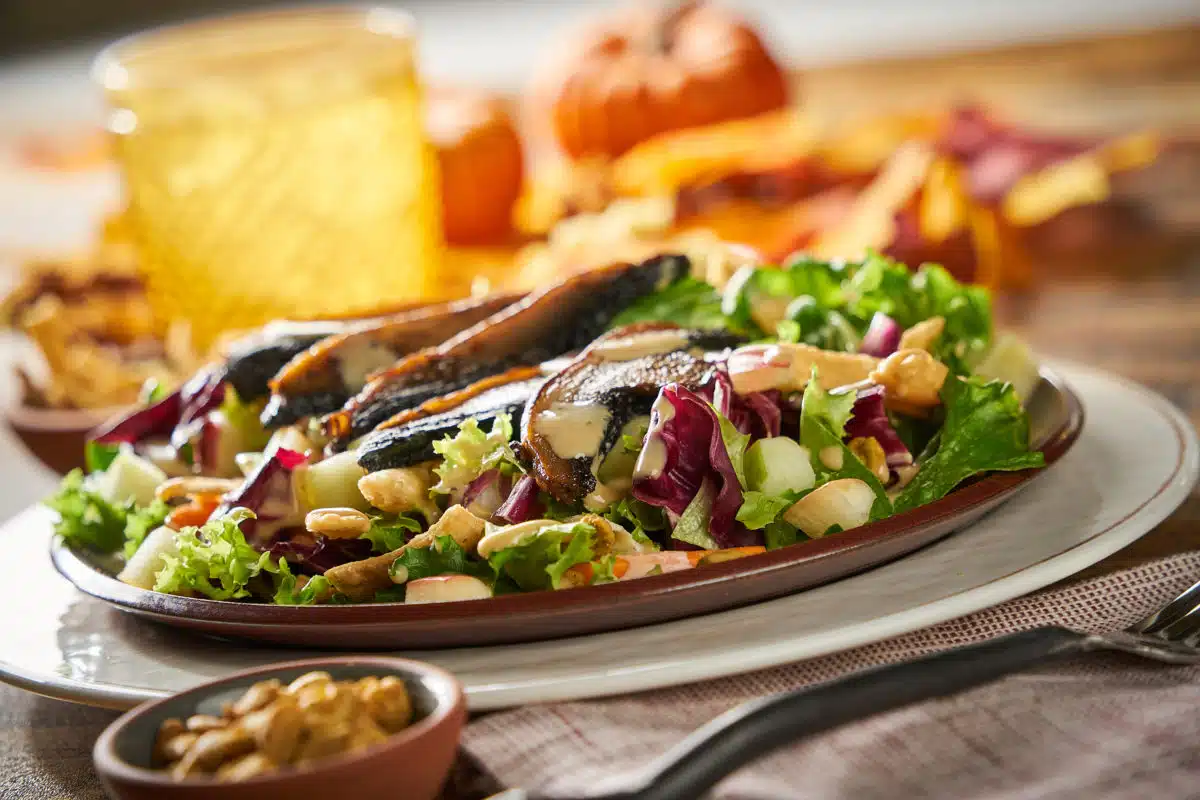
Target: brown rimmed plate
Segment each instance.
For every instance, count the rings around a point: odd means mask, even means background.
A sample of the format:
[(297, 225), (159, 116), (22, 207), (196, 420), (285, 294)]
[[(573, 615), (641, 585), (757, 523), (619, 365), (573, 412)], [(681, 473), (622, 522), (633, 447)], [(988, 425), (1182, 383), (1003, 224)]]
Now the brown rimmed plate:
[[(743, 559), (665, 575), (556, 592), (547, 591), (444, 604), (381, 604), (293, 607), (179, 597), (131, 587), (116, 580), (104, 561), (54, 540), (50, 551), (56, 569), (80, 590), (138, 616), (211, 635), (306, 647), (411, 649), (516, 643), (616, 630), (724, 610), (786, 595), (854, 574), (901, 557), (971, 523), (1012, 496), (1043, 470), (993, 474), (968, 484), (935, 503), (842, 533)], [(1041, 381), (1029, 403), (1033, 441), (1050, 466), (1063, 456), (1077, 439), (1085, 419), (1079, 399), (1054, 371), (1043, 368)]]

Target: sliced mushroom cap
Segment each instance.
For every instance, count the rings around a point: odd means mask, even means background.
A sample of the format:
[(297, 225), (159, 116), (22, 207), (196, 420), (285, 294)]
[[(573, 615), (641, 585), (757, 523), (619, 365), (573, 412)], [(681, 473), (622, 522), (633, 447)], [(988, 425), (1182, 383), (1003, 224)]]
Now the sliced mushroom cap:
[(318, 340), (302, 352), (293, 351), (290, 359), (281, 363), (270, 382), (272, 396), (262, 418), (269, 427), (277, 427), (307, 417), (335, 411), (352, 395), (364, 386), (370, 375), (393, 364), (396, 359), (424, 348), (434, 346), (518, 300), (520, 296), (512, 294), (427, 306), (340, 327), (337, 333)]
[(233, 342), (227, 347), (224, 376), (243, 401), (254, 401), (269, 394), (269, 382), (276, 372), (298, 354), (321, 340), (347, 329), (352, 323), (344, 321), (329, 322), (273, 323), (254, 333)]
[(455, 432), (461, 423), (472, 417), (486, 430), (500, 414), (509, 413), (515, 426), (520, 425), (520, 416), (527, 402), (547, 379), (538, 369), (518, 368), (503, 374), (508, 380), (498, 380), (501, 376), (493, 376), (452, 394), (429, 401), (416, 408), (396, 416), (395, 423), (381, 426), (366, 436), (357, 449), (359, 465), (370, 472), (397, 467), (409, 466), (434, 458), (433, 443)]
[(578, 503), (596, 487), (595, 467), (599, 459), (612, 447), (625, 423), (635, 415), (646, 414), (662, 386), (674, 382), (695, 388), (711, 381), (720, 361), (709, 357), (692, 342), (704, 341), (710, 333), (678, 330), (682, 336), (663, 336), (669, 325), (616, 330), (605, 337), (607, 342), (622, 341), (620, 359), (609, 359), (610, 349), (595, 343), (569, 366), (546, 382), (526, 406), (522, 419), (522, 451), (531, 463), (532, 473), (540, 488), (564, 503)]
[[(583, 347), (600, 335), (618, 313), (635, 300), (688, 275), (689, 265), (685, 257), (666, 255), (638, 264), (617, 264), (571, 276), (500, 311), (432, 349), (409, 356), (372, 378), (363, 390), (325, 420), (325, 429), (330, 438), (344, 443), (371, 430), (385, 420), (432, 397), (517, 365), (536, 364)], [(430, 393), (429, 386), (440, 389)]]

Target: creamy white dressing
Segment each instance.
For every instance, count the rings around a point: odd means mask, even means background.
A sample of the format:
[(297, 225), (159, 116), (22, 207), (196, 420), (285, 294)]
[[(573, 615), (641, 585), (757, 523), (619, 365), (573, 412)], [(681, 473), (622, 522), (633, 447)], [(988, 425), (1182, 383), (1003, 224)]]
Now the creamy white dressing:
[(821, 449), (818, 454), (819, 461), (827, 468), (836, 471), (842, 469), (844, 462), (844, 450), (840, 447), (831, 445)]
[(629, 336), (616, 338), (595, 343), (589, 350), (600, 356), (603, 360), (616, 362), (632, 360), (646, 356), (673, 352), (685, 348), (688, 343), (687, 333), (679, 329), (657, 331), (649, 331)]
[(610, 522), (614, 535), (613, 552), (618, 555), (628, 555), (657, 552), (657, 547), (640, 542), (633, 537), (631, 533), (618, 524)]
[(611, 416), (609, 409), (599, 404), (552, 403), (550, 408), (539, 413), (534, 422), (536, 432), (545, 437), (557, 456), (566, 459), (585, 457), (595, 457), (599, 453)]
[(651, 416), (651, 424), (647, 432), (644, 444), (639, 454), (633, 473), (634, 480), (657, 478), (665, 469), (667, 461), (667, 449), (659, 434), (663, 428), (675, 415), (675, 409), (669, 400), (660, 394), (652, 407)]
[(346, 388), (352, 391), (358, 391), (365, 385), (368, 375), (385, 368), (395, 362), (397, 357), (395, 352), (379, 343), (368, 339), (351, 340), (338, 350), (337, 365), (340, 377)]
[[(484, 537), (478, 543), (476, 548), (479, 556), (486, 559), (502, 550), (523, 544), (539, 535), (548, 528), (581, 521), (581, 517), (576, 517), (563, 522), (546, 519), (538, 519), (507, 526), (498, 526), (488, 523)], [(620, 555), (657, 552), (653, 546), (640, 543), (623, 527), (615, 523), (610, 523), (614, 534), (613, 552)]]
[(502, 550), (521, 544), (537, 535), (545, 528), (560, 524), (556, 520), (536, 519), (508, 526), (495, 526), (489, 523), (486, 528), (484, 537), (478, 542), (476, 549), (479, 555), (485, 559)]

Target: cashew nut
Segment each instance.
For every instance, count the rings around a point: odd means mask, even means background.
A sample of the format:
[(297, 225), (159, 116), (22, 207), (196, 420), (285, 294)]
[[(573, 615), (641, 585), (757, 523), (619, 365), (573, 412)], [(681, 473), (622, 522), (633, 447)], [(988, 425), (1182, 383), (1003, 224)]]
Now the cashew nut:
[(220, 767), (216, 774), (217, 780), (228, 781), (240, 781), (270, 773), (277, 769), (277, 765), (268, 757), (260, 752), (252, 752)]
[(235, 702), (229, 707), (229, 714), (235, 717), (240, 717), (264, 707), (274, 701), (279, 694), (282, 687), (281, 681), (274, 679), (264, 680), (253, 685)]
[(183, 777), (200, 772), (211, 772), (224, 762), (253, 751), (255, 745), (254, 740), (244, 729), (237, 725), (218, 730), (210, 730), (202, 734), (171, 770), (176, 777)]
[(357, 485), (364, 498), (374, 507), (384, 512), (397, 514), (418, 511), (432, 521), (439, 516), (438, 506), (430, 499), (429, 492), (435, 481), (430, 465), (417, 466), (388, 469), (370, 473), (359, 479)]
[(486, 525), (484, 520), (476, 516), (461, 505), (454, 505), (447, 509), (438, 521), (433, 524), (426, 533), (433, 538), (449, 535), (466, 551), (473, 552), (484, 534)]
[(334, 681), (328, 672), (313, 671), (300, 676), (284, 689), (278, 680), (266, 680), (249, 687), (238, 700), (225, 705), (223, 718), (196, 714), (185, 722), (174, 718), (163, 721), (155, 738), (155, 757), (175, 780), (195, 775), (210, 775), (221, 781), (241, 781), (284, 767), (373, 746), (412, 723), (413, 705), (404, 682), (395, 676), (365, 677), (355, 681)]
[(898, 351), (885, 359), (868, 376), (874, 383), (884, 386), (887, 391), (885, 401), (891, 406), (908, 410), (931, 408), (940, 404), (940, 390), (949, 373), (947, 367), (926, 351), (909, 349)]
[(929, 351), (941, 336), (945, 326), (945, 319), (939, 315), (922, 321), (914, 325), (903, 332), (899, 341), (898, 349), (916, 349)]
[(372, 677), (361, 679), (358, 685), (358, 694), (367, 712), (382, 729), (389, 732), (396, 732), (407, 726), (411, 721), (413, 714), (411, 699), (403, 682), (394, 676), (386, 676), (380, 679)]
[(187, 720), (186, 726), (189, 731), (197, 733), (204, 733), (209, 731), (222, 729), (228, 726), (228, 720), (210, 715), (194, 715)]
[(370, 517), (362, 511), (350, 508), (335, 507), (312, 510), (305, 516), (305, 527), (309, 532), (335, 539), (358, 538), (369, 530), (371, 522)]

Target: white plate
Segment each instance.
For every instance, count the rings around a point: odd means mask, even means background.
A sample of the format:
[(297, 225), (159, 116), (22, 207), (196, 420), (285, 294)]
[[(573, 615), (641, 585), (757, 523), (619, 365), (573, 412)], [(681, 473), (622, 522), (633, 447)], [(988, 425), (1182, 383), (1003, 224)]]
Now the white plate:
[[(1158, 394), (1111, 376), (1075, 366), (1062, 369), (1085, 403), (1086, 419), (1082, 438), (1048, 474), (978, 524), (899, 561), (814, 590), (733, 611), (622, 632), (526, 645), (407, 653), (448, 667), (463, 681), (474, 710), (635, 691), (739, 673), (863, 645), (953, 618), (1041, 588), (1096, 562), (1144, 534), (1183, 502), (1197, 479), (1197, 437), (1186, 419)], [(76, 591), (50, 565), (43, 512), (31, 509), (0, 529), (0, 540), (10, 569), (0, 587), (0, 679), (43, 694), (96, 705), (123, 707), (178, 691), (238, 669), (303, 656), (303, 651), (264, 648), (197, 636), (134, 619)]]

